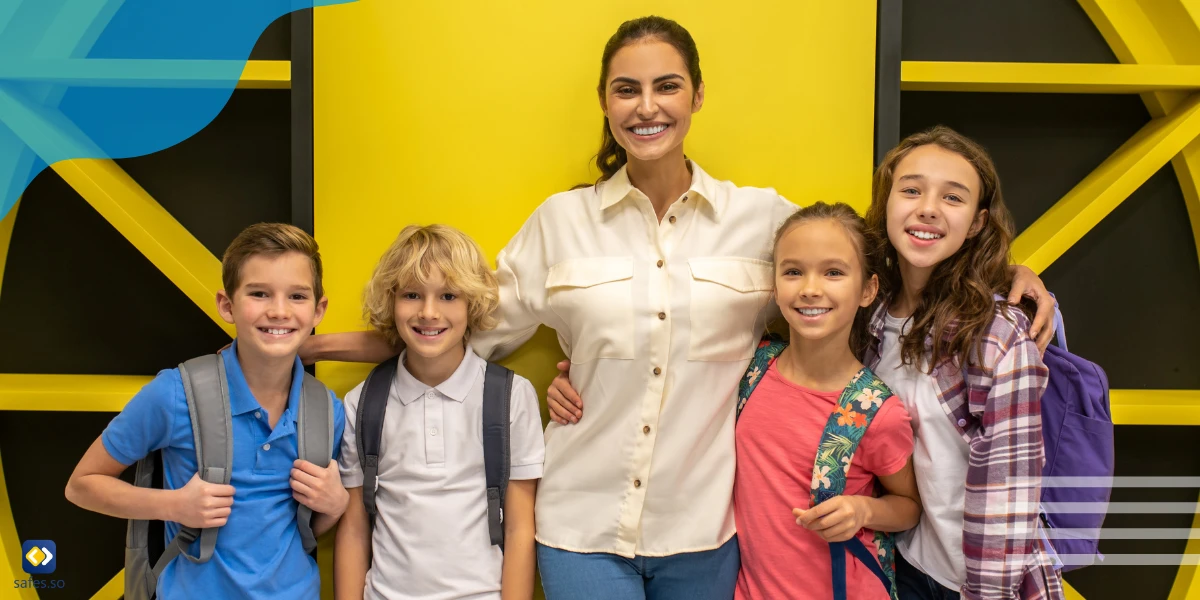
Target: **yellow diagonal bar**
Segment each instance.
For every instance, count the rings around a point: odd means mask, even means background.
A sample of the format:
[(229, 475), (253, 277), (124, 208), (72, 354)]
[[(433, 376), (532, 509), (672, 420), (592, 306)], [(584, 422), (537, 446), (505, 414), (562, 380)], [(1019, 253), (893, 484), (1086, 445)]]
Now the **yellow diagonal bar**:
[(116, 600), (124, 595), (124, 582), (125, 576), (123, 568), (122, 570), (93, 595), (91, 600)]
[[(1119, 60), (1126, 64), (1157, 65), (1200, 64), (1200, 2), (1194, 1), (1135, 2), (1124, 0), (1078, 0), (1081, 6), (1103, 36)], [(1171, 161), (1181, 187), (1192, 228), (1194, 239), (1200, 241), (1200, 140), (1189, 145)], [(1170, 91), (1158, 91), (1141, 96), (1152, 116), (1163, 116), (1183, 102), (1186, 96), (1184, 92)], [(1200, 260), (1200, 242), (1196, 248)]]
[(1013, 259), (1038, 273), (1042, 272), (1156, 172), (1200, 135), (1200, 94), (1190, 98), (1170, 115), (1151, 121), (1038, 219), (1015, 240), (1012, 249)]
[(1098, 64), (904, 61), (901, 70), (901, 90), (912, 91), (1006, 92), (1043, 93), (1102, 93), (1107, 94), (1140, 93), (1159, 90), (1200, 89), (1200, 65), (1152, 65)]
[(1066, 600), (1085, 600), (1083, 596), (1076, 590), (1064, 579), (1062, 582), (1064, 590), (1064, 593)]
[[(21, 567), (21, 541), (17, 532), (11, 510), (8, 491), (6, 485), (2, 460), (0, 460), (0, 584), (7, 588), (9, 582), (18, 579), (29, 579), (28, 575), (24, 573)], [(39, 600), (36, 589), (28, 588), (16, 588), (12, 596), (15, 600)]]
[[(1196, 565), (1182, 565), (1178, 571), (1169, 596), (1167, 600), (1195, 600), (1200, 599), (1200, 577), (1196, 576), (1200, 570)], [(1190, 536), (1184, 551), (1185, 555), (1200, 554), (1200, 537)], [(1200, 499), (1197, 503), (1197, 511), (1192, 524), (1193, 529), (1200, 529)]]
[(84, 375), (0, 374), (0, 411), (69, 411), (92, 412), (120, 412), (131, 398), (153, 378), (146, 376)]
[(58, 162), (51, 167), (202, 310), (232, 337), (234, 333), (233, 326), (222, 319), (216, 309), (215, 297), (221, 286), (221, 262), (113, 161), (101, 159), (79, 159)]
[(1200, 425), (1200, 390), (1155, 390), (1115, 389), (1110, 391), (1110, 404), (1114, 423), (1118, 425)]

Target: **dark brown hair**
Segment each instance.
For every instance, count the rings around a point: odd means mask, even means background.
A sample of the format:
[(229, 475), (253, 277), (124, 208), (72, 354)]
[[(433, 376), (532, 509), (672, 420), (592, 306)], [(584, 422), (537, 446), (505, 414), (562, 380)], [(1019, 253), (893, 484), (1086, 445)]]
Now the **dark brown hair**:
[(263, 255), (274, 258), (288, 252), (298, 252), (309, 259), (312, 268), (314, 301), (319, 301), (323, 296), (322, 271), (322, 263), (317, 242), (306, 232), (290, 224), (276, 223), (259, 223), (244, 229), (227, 248), (222, 258), (222, 280), (225, 293), (232, 298), (241, 283), (241, 271), (245, 263), (254, 256)]
[(886, 155), (874, 174), (872, 203), (865, 220), (878, 246), (878, 255), (884, 260), (880, 268), (880, 297), (885, 302), (893, 300), (903, 287), (896, 249), (889, 239), (887, 229), (887, 205), (891, 194), (896, 166), (915, 148), (932, 144), (961, 156), (976, 170), (981, 182), (977, 210), (988, 210), (984, 224), (977, 234), (966, 239), (961, 248), (950, 257), (935, 266), (912, 315), (912, 327), (901, 343), (901, 355), (905, 364), (921, 365), (928, 338), (932, 341), (932, 352), (924, 369), (928, 371), (951, 358), (960, 366), (981, 360), (982, 342), (995, 314), (994, 294), (1007, 288), (1010, 278), (1008, 272), (1010, 246), (1014, 229), (1010, 214), (1003, 201), (998, 175), (990, 156), (979, 144), (945, 126), (936, 127), (907, 137)]
[[(821, 201), (798, 210), (788, 217), (777, 229), (771, 254), (775, 255), (782, 238), (793, 228), (804, 223), (827, 220), (836, 222), (846, 231), (857, 251), (862, 269), (863, 284), (866, 285), (877, 270), (875, 255), (879, 246), (872, 241), (872, 235), (864, 219), (851, 207), (844, 203), (827, 204)], [(861, 359), (868, 343), (871, 306), (858, 308), (850, 334), (849, 345), (855, 356)]]
[[(688, 69), (688, 73), (694, 90), (698, 90), (702, 80), (698, 50), (689, 32), (675, 21), (657, 16), (648, 16), (623, 22), (607, 43), (602, 54), (602, 66), (597, 91), (602, 101), (606, 96), (606, 84), (612, 57), (622, 48), (648, 38), (670, 44), (678, 51)], [(596, 157), (596, 165), (602, 174), (597, 183), (610, 179), (627, 161), (626, 152), (617, 142), (611, 131), (609, 121), (606, 115), (603, 124), (601, 147)]]

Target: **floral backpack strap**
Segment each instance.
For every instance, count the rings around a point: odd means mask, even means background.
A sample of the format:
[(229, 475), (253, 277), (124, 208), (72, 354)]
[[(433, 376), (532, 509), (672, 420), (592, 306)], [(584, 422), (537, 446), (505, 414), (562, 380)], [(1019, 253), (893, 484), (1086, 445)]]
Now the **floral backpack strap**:
[[(819, 444), (812, 477), (811, 501), (814, 506), (844, 493), (847, 475), (857, 448), (877, 412), (887, 398), (894, 394), (870, 369), (863, 367), (844, 390), (835, 409), (828, 419)], [(854, 555), (878, 577), (893, 599), (897, 598), (894, 569), (894, 545), (891, 534), (876, 532), (875, 539), (877, 552), (869, 549), (855, 536), (849, 540), (830, 544), (834, 600), (846, 600), (846, 550)]]
[(788, 345), (779, 335), (768, 332), (761, 339), (745, 375), (739, 383), (738, 401), (735, 419), (739, 417), (747, 402), (762, 377), (767, 371), (771, 362), (780, 355)]

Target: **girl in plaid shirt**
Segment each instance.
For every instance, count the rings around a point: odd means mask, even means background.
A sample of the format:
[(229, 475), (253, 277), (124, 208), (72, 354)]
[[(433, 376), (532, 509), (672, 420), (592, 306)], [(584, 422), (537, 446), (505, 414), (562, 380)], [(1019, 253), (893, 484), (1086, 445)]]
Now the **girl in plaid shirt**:
[(1062, 585), (1040, 536), (1039, 501), (1044, 454), (1039, 403), (1049, 377), (1025, 313), (1015, 305), (995, 301), (994, 293), (1008, 287), (1008, 259), (1013, 227), (991, 159), (980, 146), (948, 128), (938, 127), (906, 138), (884, 158), (873, 179), (873, 201), (865, 219), (879, 246), (880, 305), (869, 324), (871, 337), (863, 361), (905, 401), (915, 434), (913, 460), (924, 515), (917, 527), (898, 536), (897, 582), (901, 599), (1029, 599), (1063, 598)]

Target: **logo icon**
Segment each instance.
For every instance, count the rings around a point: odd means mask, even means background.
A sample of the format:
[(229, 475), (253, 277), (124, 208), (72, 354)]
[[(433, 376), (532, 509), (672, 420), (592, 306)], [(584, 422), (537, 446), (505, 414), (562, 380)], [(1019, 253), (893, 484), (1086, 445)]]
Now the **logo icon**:
[(23, 555), (22, 562), (23, 570), (29, 574), (46, 574), (53, 573), (57, 566), (55, 542), (48, 540), (28, 540), (23, 543), (22, 550)]

